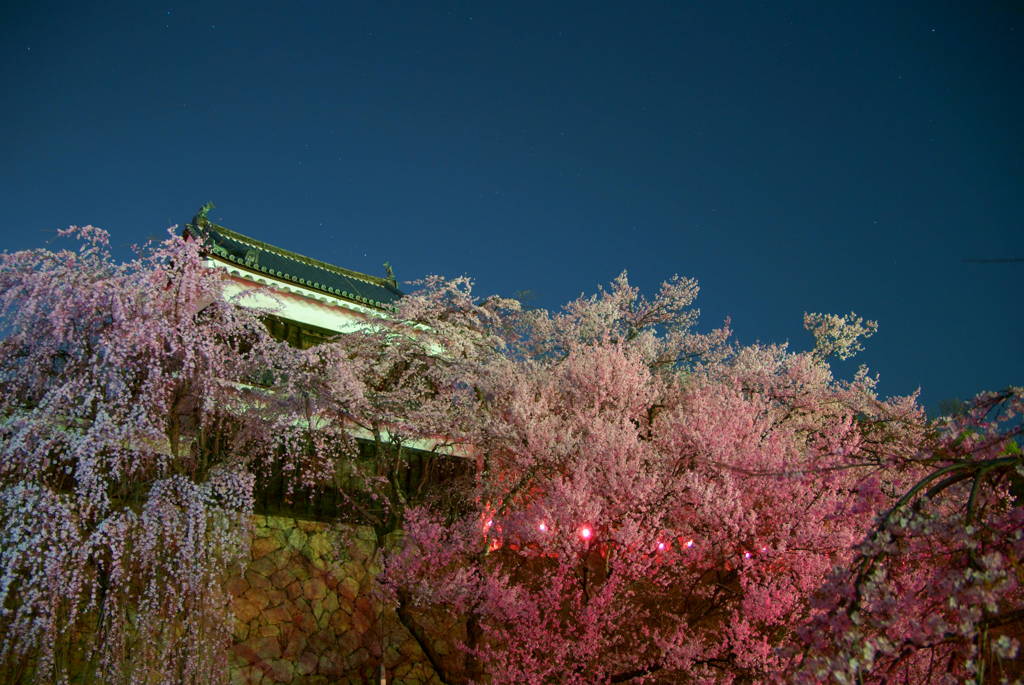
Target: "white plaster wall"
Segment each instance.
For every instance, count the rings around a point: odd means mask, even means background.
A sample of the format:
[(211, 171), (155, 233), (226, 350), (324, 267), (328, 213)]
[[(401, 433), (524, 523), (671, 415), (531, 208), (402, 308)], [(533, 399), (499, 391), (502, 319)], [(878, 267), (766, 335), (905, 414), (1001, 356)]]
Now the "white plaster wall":
[(351, 332), (364, 327), (374, 319), (389, 316), (386, 312), (259, 274), (252, 273), (215, 260), (207, 260), (210, 267), (225, 270), (229, 276), (224, 285), (224, 296), (244, 307), (265, 309), (280, 317), (341, 333)]

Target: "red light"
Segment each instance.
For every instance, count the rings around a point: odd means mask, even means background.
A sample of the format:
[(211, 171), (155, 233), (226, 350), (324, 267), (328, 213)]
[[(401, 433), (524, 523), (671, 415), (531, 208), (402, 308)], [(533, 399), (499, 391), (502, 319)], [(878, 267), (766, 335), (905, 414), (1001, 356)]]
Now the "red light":
[(589, 540), (592, 535), (592, 531), (589, 527), (583, 526), (585, 527), (581, 528), (579, 533), (581, 538), (585, 540)]
[(666, 544), (663, 542), (659, 542), (657, 545), (657, 549), (660, 551), (664, 551), (666, 548)]
[(538, 530), (541, 532), (545, 532), (547, 531), (547, 527), (545, 523), (541, 522), (538, 526)]

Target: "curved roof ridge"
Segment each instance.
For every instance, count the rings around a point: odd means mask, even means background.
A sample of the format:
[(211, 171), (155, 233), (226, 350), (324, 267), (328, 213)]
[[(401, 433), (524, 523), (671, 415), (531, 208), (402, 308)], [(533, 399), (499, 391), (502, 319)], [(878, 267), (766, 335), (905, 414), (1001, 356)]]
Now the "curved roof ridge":
[(231, 262), (246, 270), (269, 275), (274, 278), (363, 304), (367, 304), (381, 309), (392, 310), (395, 304), (403, 295), (394, 279), (376, 277), (325, 262), (272, 245), (211, 222), (201, 213), (186, 227), (186, 233), (191, 231), (208, 245), (212, 256)]
[(278, 256), (353, 278), (364, 281), (370, 284), (388, 287), (395, 287), (389, 279), (374, 276), (335, 265), (272, 245), (207, 220), (209, 227), (223, 234), (240, 242), (248, 244), (254, 248), (278, 255)]

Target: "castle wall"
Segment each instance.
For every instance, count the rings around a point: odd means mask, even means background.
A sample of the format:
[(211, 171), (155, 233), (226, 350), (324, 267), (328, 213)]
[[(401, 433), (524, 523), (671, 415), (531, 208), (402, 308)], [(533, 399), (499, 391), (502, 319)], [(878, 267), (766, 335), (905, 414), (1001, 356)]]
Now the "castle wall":
[[(398, 621), (392, 609), (383, 607), (372, 594), (380, 558), (372, 528), (334, 524), (271, 516), (254, 516), (251, 561), (242, 575), (231, 580), (227, 587), (233, 596), (234, 640), (230, 656), (232, 685), (278, 684), (310, 685), (379, 683), (382, 662), (388, 684), (421, 685), (440, 683), (414, 639)], [(437, 645), (439, 653), (452, 654), (451, 645)]]

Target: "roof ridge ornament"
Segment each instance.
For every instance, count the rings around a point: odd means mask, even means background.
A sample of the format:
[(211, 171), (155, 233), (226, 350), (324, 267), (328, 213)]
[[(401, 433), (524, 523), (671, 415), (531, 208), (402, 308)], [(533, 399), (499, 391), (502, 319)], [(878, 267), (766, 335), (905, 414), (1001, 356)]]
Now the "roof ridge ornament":
[(208, 243), (206, 230), (207, 226), (210, 222), (208, 214), (216, 205), (211, 201), (204, 203), (186, 226), (183, 235), (186, 239), (192, 237)]

